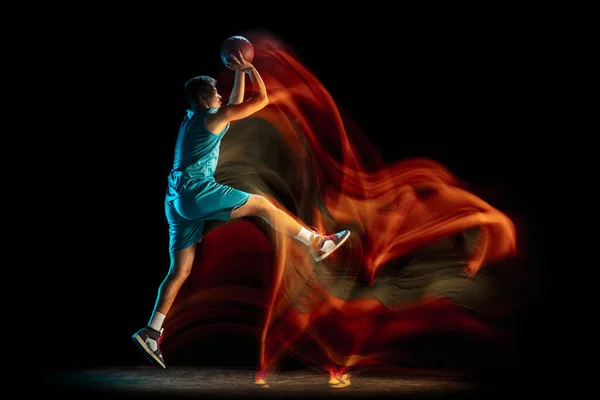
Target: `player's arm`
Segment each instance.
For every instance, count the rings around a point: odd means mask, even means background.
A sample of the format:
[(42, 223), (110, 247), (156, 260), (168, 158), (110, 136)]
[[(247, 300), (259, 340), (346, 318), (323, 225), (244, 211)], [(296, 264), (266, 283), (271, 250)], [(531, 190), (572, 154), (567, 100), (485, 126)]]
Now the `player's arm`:
[(237, 57), (231, 55), (231, 63), (227, 66), (241, 72), (247, 73), (252, 85), (252, 95), (247, 99), (238, 104), (229, 104), (221, 106), (213, 117), (220, 122), (229, 122), (245, 118), (259, 111), (269, 104), (269, 100), (267, 94), (266, 86), (262, 78), (259, 73), (253, 65), (245, 60), (240, 52)]
[(243, 101), (244, 97), (245, 89), (245, 76), (246, 74), (242, 71), (237, 70), (235, 73), (234, 82), (230, 97), (229, 98), (228, 104), (239, 104)]

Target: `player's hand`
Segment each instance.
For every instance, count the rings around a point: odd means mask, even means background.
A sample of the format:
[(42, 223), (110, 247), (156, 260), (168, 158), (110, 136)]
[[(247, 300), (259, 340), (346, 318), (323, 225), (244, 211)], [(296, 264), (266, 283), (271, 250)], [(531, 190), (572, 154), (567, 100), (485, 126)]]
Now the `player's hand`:
[(244, 59), (241, 51), (238, 51), (237, 56), (232, 54), (228, 57), (226, 65), (230, 69), (243, 72), (249, 70), (254, 66), (252, 64)]

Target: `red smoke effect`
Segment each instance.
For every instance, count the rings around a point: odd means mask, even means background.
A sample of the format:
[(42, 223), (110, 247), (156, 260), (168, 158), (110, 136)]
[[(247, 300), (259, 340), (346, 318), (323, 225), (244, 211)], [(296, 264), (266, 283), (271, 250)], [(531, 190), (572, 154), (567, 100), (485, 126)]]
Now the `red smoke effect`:
[[(267, 34), (247, 34), (255, 49), (254, 62), (269, 90), (270, 104), (250, 121), (234, 123), (224, 139), (219, 169), (235, 183), (236, 171), (227, 165), (263, 143), (261, 127), (266, 123), (275, 131), (280, 144), (269, 148), (269, 157), (286, 154), (288, 164), (275, 171), (290, 193), (284, 198), (264, 180), (259, 184), (238, 177), (240, 189), (261, 193), (308, 224), (330, 233), (343, 228), (352, 229), (351, 241), (317, 266), (302, 244), (253, 220), (233, 221), (206, 232), (198, 249), (191, 275), (178, 296), (167, 319), (162, 346), (167, 365), (203, 357), (189, 350), (192, 342), (225, 332), (256, 339), (257, 377), (276, 369), (290, 353), (309, 365), (343, 371), (370, 365), (401, 365), (414, 362), (416, 356), (406, 341), (433, 332), (461, 333), (497, 344), (502, 342), (503, 334), (479, 316), (503, 305), (468, 307), (476, 301), (479, 306), (488, 295), (489, 279), (477, 281), (486, 266), (506, 261), (516, 254), (516, 228), (508, 216), (460, 186), (460, 180), (441, 164), (429, 159), (409, 159), (387, 165), (363, 132), (341, 115), (327, 90), (282, 41)], [(390, 266), (435, 244), (448, 244), (436, 259), (419, 256), (408, 268), (417, 288), (402, 289), (408, 278), (400, 276), (389, 278)], [(221, 94), (228, 92), (232, 72), (224, 68), (218, 84)], [(249, 163), (244, 173), (265, 176), (258, 159)], [(467, 246), (457, 246), (456, 237), (476, 229)], [(442, 274), (450, 266), (455, 272)], [(349, 290), (340, 289), (342, 280)], [(371, 84), (357, 81), (354, 85)]]

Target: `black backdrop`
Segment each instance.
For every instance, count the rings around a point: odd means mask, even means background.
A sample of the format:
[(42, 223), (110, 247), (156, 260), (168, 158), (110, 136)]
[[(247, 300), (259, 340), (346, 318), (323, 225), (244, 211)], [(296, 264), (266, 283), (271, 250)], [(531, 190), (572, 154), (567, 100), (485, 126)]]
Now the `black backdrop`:
[[(389, 161), (415, 156), (430, 157), (443, 163), (497, 207), (525, 217), (527, 235), (523, 239), (532, 262), (547, 270), (539, 228), (547, 210), (548, 149), (544, 147), (546, 78), (543, 66), (545, 39), (528, 20), (514, 18), (494, 20), (487, 14), (475, 19), (433, 20), (425, 15), (395, 19), (384, 12), (360, 19), (306, 12), (304, 19), (254, 18), (252, 10), (240, 12), (235, 20), (214, 11), (191, 16), (181, 9), (181, 18), (164, 22), (156, 17), (115, 14), (92, 24), (92, 15), (80, 16), (79, 30), (69, 31), (68, 61), (59, 69), (69, 82), (66, 101), (60, 100), (70, 133), (53, 138), (53, 144), (67, 154), (54, 160), (61, 168), (53, 187), (66, 211), (56, 214), (56, 231), (47, 231), (57, 254), (39, 268), (42, 298), (34, 322), (45, 331), (58, 354), (53, 365), (130, 365), (142, 362), (130, 336), (148, 320), (158, 285), (168, 268), (168, 236), (162, 208), (165, 178), (171, 163), (174, 140), (184, 111), (183, 82), (195, 74), (215, 74), (222, 68), (218, 55), (220, 44), (226, 37), (253, 29), (274, 33), (287, 42), (330, 91), (339, 106), (353, 117)], [(541, 299), (523, 314), (518, 331), (527, 355), (522, 365), (540, 364), (549, 335), (544, 329), (553, 309)], [(549, 301), (549, 273), (540, 277), (540, 287)], [(390, 112), (395, 118), (380, 118)]]

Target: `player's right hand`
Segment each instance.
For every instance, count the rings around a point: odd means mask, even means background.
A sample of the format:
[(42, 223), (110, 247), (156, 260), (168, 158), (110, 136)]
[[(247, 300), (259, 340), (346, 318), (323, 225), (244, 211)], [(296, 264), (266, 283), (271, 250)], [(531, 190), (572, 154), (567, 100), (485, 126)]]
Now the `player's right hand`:
[(232, 54), (228, 57), (226, 65), (230, 69), (238, 71), (246, 71), (254, 66), (249, 62), (244, 59), (240, 50), (237, 55)]

